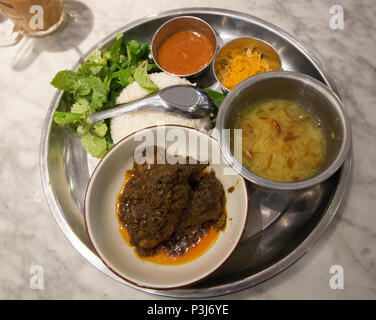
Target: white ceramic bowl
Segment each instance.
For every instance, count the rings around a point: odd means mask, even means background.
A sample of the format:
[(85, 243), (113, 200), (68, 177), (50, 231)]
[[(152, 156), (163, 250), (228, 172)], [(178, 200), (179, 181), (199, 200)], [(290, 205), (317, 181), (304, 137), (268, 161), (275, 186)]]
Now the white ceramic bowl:
[[(156, 289), (171, 289), (190, 285), (204, 279), (220, 267), (229, 257), (236, 247), (240, 240), (246, 225), (248, 205), (248, 199), (245, 181), (222, 159), (219, 146), (215, 139), (195, 129), (180, 126), (170, 125), (159, 127), (149, 127), (125, 138), (115, 145), (102, 159), (94, 171), (89, 182), (85, 198), (85, 223), (89, 237), (98, 255), (109, 269), (125, 280), (139, 286)], [(116, 214), (116, 200), (123, 183), (125, 171), (132, 168), (134, 152), (137, 146), (154, 143), (136, 140), (147, 134), (156, 137), (158, 129), (158, 146), (166, 142), (166, 149), (169, 154), (189, 155), (200, 160), (207, 158), (210, 164), (209, 168), (214, 170), (217, 178), (221, 181), (225, 191), (226, 199), (227, 221), (225, 230), (220, 232), (218, 238), (211, 248), (198, 258), (182, 265), (160, 265), (140, 259), (135, 253), (134, 249), (125, 242), (119, 231), (119, 224)], [(188, 144), (180, 143), (180, 150), (171, 151), (177, 146), (176, 142), (167, 141), (165, 140), (177, 134), (196, 139), (200, 141), (196, 156), (189, 150)], [(230, 193), (228, 189), (235, 185), (234, 191)], [(212, 164), (217, 161), (217, 157), (222, 161), (218, 164)], [(208, 148), (204, 148), (207, 143)]]

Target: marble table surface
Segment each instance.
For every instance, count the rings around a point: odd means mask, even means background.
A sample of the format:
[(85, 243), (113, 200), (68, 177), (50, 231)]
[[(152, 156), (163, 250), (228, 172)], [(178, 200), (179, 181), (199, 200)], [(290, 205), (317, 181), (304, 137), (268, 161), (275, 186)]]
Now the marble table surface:
[[(66, 4), (72, 16), (67, 27), (70, 31), (50, 38), (37, 40), (23, 39), (18, 45), (0, 49), (0, 246), (0, 299), (162, 299), (123, 285), (103, 274), (86, 261), (72, 246), (64, 236), (51, 214), (43, 193), (39, 168), (39, 147), (42, 124), (51, 99), (55, 90), (49, 83), (57, 71), (71, 67), (83, 53), (112, 31), (135, 19), (163, 10), (185, 7), (215, 7), (236, 10), (253, 15), (271, 22), (294, 36), (309, 48), (319, 59), (329, 72), (346, 104), (352, 121), (353, 139), (353, 168), (348, 193), (343, 206), (318, 243), (301, 259), (291, 267), (274, 278), (258, 286), (219, 299), (376, 299), (376, 142), (376, 90), (376, 27), (376, 6), (374, 0), (336, 0), (312, 1), (290, 0), (178, 0), (141, 0), (133, 1), (113, 0), (105, 2), (98, 0), (79, 1), (67, 0)], [(344, 289), (331, 289), (330, 284), (330, 267), (339, 264), (344, 270)], [(330, 20), (333, 15), (329, 9), (334, 5), (340, 5), (344, 10), (344, 29), (331, 29)], [(43, 286), (35, 284), (33, 277), (39, 269), (43, 270), (44, 279)]]

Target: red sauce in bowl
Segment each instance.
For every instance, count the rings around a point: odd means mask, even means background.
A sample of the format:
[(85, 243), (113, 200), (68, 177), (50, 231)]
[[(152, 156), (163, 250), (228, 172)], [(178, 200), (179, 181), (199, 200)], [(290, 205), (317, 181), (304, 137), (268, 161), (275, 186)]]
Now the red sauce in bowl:
[(186, 75), (194, 73), (202, 69), (209, 64), (214, 54), (215, 49), (211, 41), (203, 34), (193, 31), (186, 30), (178, 32), (167, 38), (160, 47), (157, 54), (157, 59), (161, 68), (170, 73), (178, 75)]

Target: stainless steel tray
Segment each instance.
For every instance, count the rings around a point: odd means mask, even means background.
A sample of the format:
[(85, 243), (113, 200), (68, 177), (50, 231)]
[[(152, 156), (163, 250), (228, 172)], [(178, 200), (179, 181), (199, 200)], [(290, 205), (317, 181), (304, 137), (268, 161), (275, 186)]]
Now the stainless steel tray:
[[(140, 288), (124, 281), (111, 272), (101, 261), (94, 252), (87, 235), (83, 217), (83, 201), (86, 188), (92, 168), (95, 164), (81, 147), (80, 140), (72, 137), (66, 130), (55, 125), (52, 120), (55, 109), (69, 103), (67, 96), (58, 91), (53, 98), (47, 113), (42, 132), (40, 152), (40, 164), (43, 186), (50, 209), (62, 231), (75, 248), (94, 266), (112, 278), (131, 287), (155, 294), (183, 298), (198, 298), (218, 296), (236, 292), (256, 285), (274, 276), (288, 267), (300, 258), (312, 247), (322, 234), (337, 211), (344, 196), (348, 182), (351, 165), (351, 153), (338, 172), (325, 182), (310, 189), (291, 194), (273, 192), (250, 185), (249, 192), (251, 210), (246, 235), (230, 259), (211, 277), (194, 286), (178, 290), (162, 291)], [(323, 82), (338, 94), (334, 84), (318, 61), (302, 44), (282, 30), (260, 19), (241, 13), (222, 9), (202, 8), (188, 8), (155, 14), (127, 25), (108, 36), (89, 51), (110, 45), (117, 32), (123, 32), (126, 39), (133, 39), (143, 42), (150, 42), (155, 31), (164, 21), (179, 15), (195, 15), (207, 21), (216, 31), (219, 37), (225, 42), (237, 37), (249, 36), (263, 39), (272, 44), (279, 53), (283, 62), (283, 69), (305, 73)], [(198, 83), (207, 86), (217, 86), (210, 74), (197, 79)], [(86, 55), (71, 69), (74, 69), (86, 59)]]

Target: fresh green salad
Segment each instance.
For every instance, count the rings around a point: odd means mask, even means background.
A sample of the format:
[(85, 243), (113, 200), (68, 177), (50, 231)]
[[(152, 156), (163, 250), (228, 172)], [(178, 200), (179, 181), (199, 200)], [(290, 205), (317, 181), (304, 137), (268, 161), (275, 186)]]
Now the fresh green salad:
[(77, 132), (81, 138), (82, 145), (86, 151), (95, 157), (100, 158), (112, 147), (113, 143), (109, 128), (109, 120), (104, 120), (93, 123), (89, 120), (89, 116), (93, 113), (113, 107), (118, 96), (124, 87), (135, 81), (142, 87), (152, 92), (159, 90), (148, 76), (148, 72), (158, 71), (158, 68), (152, 59), (149, 58), (150, 50), (149, 44), (141, 44), (134, 40), (127, 42), (124, 41), (123, 34), (118, 34), (114, 43), (109, 51), (105, 51), (95, 50), (89, 55), (88, 59), (77, 71), (65, 70), (58, 72), (50, 84), (61, 90), (69, 92), (73, 95), (74, 101), (69, 111), (55, 111), (54, 116), (54, 121), (58, 124), (63, 125), (70, 124)]
[[(148, 73), (159, 71), (158, 67), (150, 57), (150, 45), (146, 43), (139, 43), (134, 40), (126, 42), (122, 34), (118, 34), (110, 50), (106, 51), (100, 50), (93, 51), (77, 71), (65, 70), (58, 72), (51, 83), (56, 88), (70, 93), (74, 100), (69, 111), (55, 111), (53, 119), (58, 125), (69, 125), (80, 138), (83, 148), (94, 157), (101, 158), (113, 145), (110, 130), (110, 119), (92, 122), (88, 119), (91, 114), (113, 107), (123, 88), (135, 81), (143, 88), (148, 90), (152, 93), (159, 90), (155, 83), (150, 79)], [(223, 95), (210, 89), (206, 89), (207, 93), (211, 95), (218, 109), (223, 99)]]

